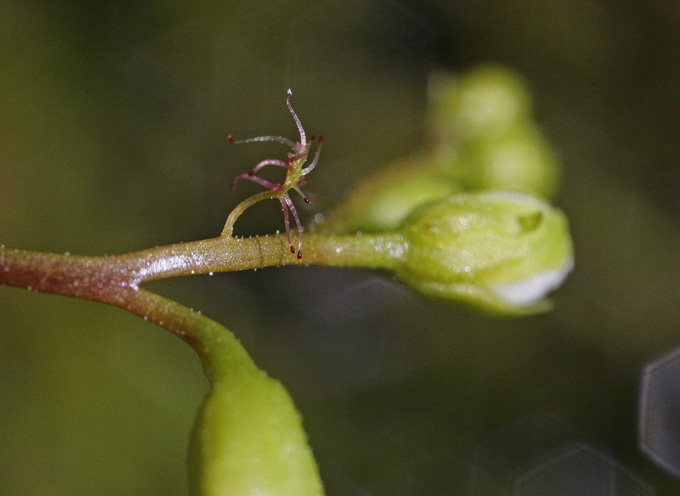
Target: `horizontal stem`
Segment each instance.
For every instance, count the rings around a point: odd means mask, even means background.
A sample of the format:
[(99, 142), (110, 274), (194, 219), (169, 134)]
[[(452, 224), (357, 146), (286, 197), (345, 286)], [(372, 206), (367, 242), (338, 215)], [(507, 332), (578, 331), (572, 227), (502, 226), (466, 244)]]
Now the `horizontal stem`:
[(304, 257), (300, 259), (290, 252), (286, 236), (282, 234), (249, 238), (237, 238), (225, 236), (199, 241), (170, 245), (117, 256), (117, 264), (131, 274), (135, 284), (169, 277), (204, 273), (237, 271), (284, 265), (310, 265), (391, 269), (400, 264), (405, 256), (406, 245), (401, 235), (381, 235), (377, 236), (355, 235), (341, 236), (306, 234), (304, 240)]
[(0, 247), (0, 284), (17, 286), (36, 291), (52, 292), (90, 299), (113, 287), (135, 289), (143, 282), (171, 277), (218, 272), (242, 271), (273, 266), (294, 265), (309, 265), (392, 269), (404, 260), (406, 244), (400, 235), (357, 235), (339, 236), (306, 234), (304, 244), (305, 254), (301, 260), (289, 251), (285, 234), (248, 238), (220, 237), (210, 239), (170, 245), (114, 256), (81, 256), (35, 252)]
[(86, 299), (98, 300), (115, 305), (116, 295), (120, 296), (137, 288), (135, 282), (122, 266), (118, 265), (115, 257), (109, 256), (101, 257), (81, 256), (36, 252), (4, 248), (0, 249), (0, 284), (21, 287), (29, 290), (56, 293)]

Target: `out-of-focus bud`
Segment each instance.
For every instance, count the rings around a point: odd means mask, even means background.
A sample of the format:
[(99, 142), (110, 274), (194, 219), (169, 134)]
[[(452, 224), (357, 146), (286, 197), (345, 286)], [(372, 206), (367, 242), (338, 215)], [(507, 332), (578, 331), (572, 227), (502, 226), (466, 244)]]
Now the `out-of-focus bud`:
[(407, 219), (401, 229), (407, 244), (406, 262), (395, 271), (400, 279), (418, 291), (436, 297), (460, 301), (481, 309), (501, 314), (519, 314), (543, 311), (550, 308), (550, 302), (545, 299), (546, 294), (560, 285), (573, 266), (573, 250), (566, 219), (561, 212), (535, 198), (520, 193), (500, 192), (490, 192), (477, 194), (458, 194), (416, 212)]
[(500, 66), (484, 65), (470, 70), (459, 77), (442, 74), (433, 77), (430, 87), (428, 121), (430, 140), (426, 149), (391, 164), (361, 182), (338, 208), (316, 230), (323, 233), (382, 232), (396, 229), (411, 212), (422, 206), (460, 192), (498, 191), (515, 191), (550, 200), (557, 190), (561, 169), (557, 156), (532, 117), (531, 97), (523, 79), (513, 71)]
[(317, 228), (319, 232), (347, 233), (360, 231), (365, 232), (375, 232), (390, 231), (396, 229), (413, 209), (427, 203), (439, 200), (460, 191), (460, 185), (452, 175), (438, 167), (430, 156), (422, 155), (397, 162), (362, 180), (336, 211), (327, 218), (324, 225)]
[(458, 141), (485, 135), (502, 134), (515, 123), (531, 118), (532, 105), (530, 93), (525, 82), (515, 72), (503, 67), (492, 65), (481, 65), (463, 74), (460, 78), (450, 75), (442, 74), (433, 76), (430, 86), (430, 108), (429, 129), (436, 142), (448, 146), (454, 146)]
[(512, 126), (502, 135), (481, 136), (462, 143), (455, 161), (451, 161), (450, 172), (456, 176), (467, 191), (495, 190), (518, 191), (548, 199), (553, 198), (557, 189), (561, 173), (560, 163), (555, 153), (541, 131), (533, 124), (527, 122)]

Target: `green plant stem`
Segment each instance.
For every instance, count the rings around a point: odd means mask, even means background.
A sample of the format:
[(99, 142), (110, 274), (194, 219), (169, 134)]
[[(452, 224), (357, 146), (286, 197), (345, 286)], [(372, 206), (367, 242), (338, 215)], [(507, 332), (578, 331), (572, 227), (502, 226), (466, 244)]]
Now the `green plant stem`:
[(245, 352), (219, 351), (235, 339), (221, 325), (177, 303), (140, 288), (143, 282), (178, 276), (243, 270), (286, 265), (316, 265), (391, 269), (401, 263), (406, 253), (406, 244), (400, 235), (376, 236), (337, 236), (309, 234), (305, 236), (305, 253), (302, 261), (290, 253), (285, 235), (260, 236), (251, 238), (236, 238), (229, 236), (153, 248), (121, 255), (97, 257), (46, 253), (0, 248), (0, 283), (36, 291), (54, 293), (102, 302), (123, 308), (174, 333), (191, 345), (200, 356), (206, 373), (211, 382), (224, 375), (221, 371), (232, 370), (238, 361), (238, 367), (255, 367)]
[(224, 327), (211, 319), (174, 301), (143, 289), (139, 289), (129, 295), (124, 308), (131, 312), (172, 332), (193, 347), (199, 356), (205, 373), (212, 387), (218, 388), (223, 380), (236, 380), (240, 377), (248, 376), (259, 372), (258, 368), (233, 334)]
[(193, 242), (176, 244), (132, 253), (120, 256), (120, 263), (135, 274), (135, 278), (139, 283), (162, 278), (200, 273), (240, 271), (274, 266), (293, 265), (311, 265), (349, 267), (362, 267), (392, 269), (402, 261), (405, 255), (406, 245), (401, 235), (395, 234), (380, 236), (339, 236), (306, 234), (304, 240), (304, 257), (300, 260), (290, 252), (285, 234), (279, 234), (247, 238), (221, 237)]

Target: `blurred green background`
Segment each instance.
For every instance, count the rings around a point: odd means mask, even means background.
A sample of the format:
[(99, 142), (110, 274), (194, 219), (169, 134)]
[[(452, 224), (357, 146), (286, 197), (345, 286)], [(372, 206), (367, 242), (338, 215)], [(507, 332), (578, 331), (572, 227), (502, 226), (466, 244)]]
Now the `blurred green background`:
[[(330, 495), (502, 494), (507, 460), (499, 458), (488, 471), (489, 441), (504, 432), (531, 453), (533, 432), (523, 433), (528, 419), (551, 419), (549, 430), (597, 448), (660, 495), (679, 494), (680, 482), (640, 454), (637, 437), (638, 403), (642, 367), (680, 345), (680, 166), (680, 3), (668, 1), (503, 0), (499, 1), (275, 1), (24, 2), (0, 1), (0, 242), (9, 247), (86, 254), (111, 254), (218, 235), (230, 209), (259, 187), (245, 183), (229, 192), (232, 177), (282, 149), (275, 144), (228, 147), (226, 135), (296, 134), (285, 105), (286, 88), (293, 88), (293, 103), (308, 132), (325, 136), (323, 156), (305, 191), (313, 198), (305, 218), (336, 204), (363, 175), (422, 146), (427, 78), (435, 70), (461, 70), (480, 62), (497, 61), (521, 72), (533, 86), (537, 117), (559, 150), (565, 165), (563, 188), (557, 202), (569, 217), (576, 247), (576, 270), (555, 296), (556, 309), (547, 315), (513, 320), (492, 319), (412, 294), (387, 275), (359, 270), (289, 268), (161, 281), (149, 286), (223, 323), (239, 337), (261, 367), (284, 382), (301, 410)], [(0, 493), (4, 495), (186, 495), (185, 454), (192, 422), (207, 386), (194, 353), (174, 336), (125, 312), (94, 303), (0, 287)], [(283, 227), (279, 207), (272, 201), (250, 209), (236, 225), (239, 235), (270, 232)]]

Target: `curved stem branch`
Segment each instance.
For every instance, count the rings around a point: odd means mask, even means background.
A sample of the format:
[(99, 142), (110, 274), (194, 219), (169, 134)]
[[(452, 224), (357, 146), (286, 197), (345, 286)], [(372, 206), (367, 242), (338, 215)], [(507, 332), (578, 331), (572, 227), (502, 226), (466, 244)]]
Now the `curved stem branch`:
[(209, 318), (172, 300), (168, 299), (144, 289), (140, 289), (128, 294), (124, 308), (133, 313), (170, 331), (192, 346), (199, 356), (205, 373), (213, 388), (218, 387), (220, 382), (228, 377), (233, 380), (237, 377), (256, 373), (258, 369), (250, 357), (232, 333), (223, 326)]
[(266, 199), (275, 199), (281, 192), (274, 190), (270, 190), (268, 191), (264, 191), (247, 198), (238, 204), (230, 213), (225, 223), (221, 236), (231, 236), (233, 232), (233, 228), (236, 221), (244, 211), (254, 204)]

